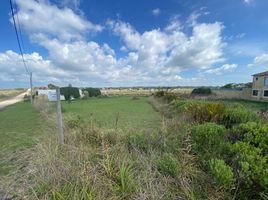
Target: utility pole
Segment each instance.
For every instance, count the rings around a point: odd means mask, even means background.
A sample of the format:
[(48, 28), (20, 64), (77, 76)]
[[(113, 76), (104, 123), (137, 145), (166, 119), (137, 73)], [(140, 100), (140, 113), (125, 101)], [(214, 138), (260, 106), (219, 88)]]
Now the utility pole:
[(58, 123), (59, 139), (60, 144), (63, 144), (64, 142), (64, 136), (62, 122), (62, 114), (61, 107), (60, 92), (60, 88), (58, 87), (56, 88), (57, 102), (57, 111)]
[(33, 94), (32, 81), (32, 72), (30, 72), (30, 87), (31, 91), (30, 92), (30, 96), (31, 104), (33, 104)]

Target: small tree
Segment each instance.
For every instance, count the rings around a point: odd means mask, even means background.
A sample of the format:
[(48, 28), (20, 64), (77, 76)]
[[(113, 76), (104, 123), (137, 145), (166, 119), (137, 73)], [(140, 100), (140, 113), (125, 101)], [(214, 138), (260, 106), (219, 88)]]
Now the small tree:
[(200, 88), (195, 88), (192, 92), (191, 94), (198, 95), (208, 95), (212, 94), (212, 92), (210, 88), (206, 87), (198, 87)]
[(83, 91), (85, 95), (85, 91), (88, 92), (88, 96), (91, 97), (96, 97), (101, 95), (101, 92), (99, 88), (94, 88), (88, 87), (90, 88), (84, 88)]
[(72, 96), (74, 98), (79, 98), (80, 96), (79, 89), (75, 87), (63, 87), (59, 89), (61, 90), (60, 91), (61, 95), (64, 95), (65, 99), (66, 100), (70, 101)]

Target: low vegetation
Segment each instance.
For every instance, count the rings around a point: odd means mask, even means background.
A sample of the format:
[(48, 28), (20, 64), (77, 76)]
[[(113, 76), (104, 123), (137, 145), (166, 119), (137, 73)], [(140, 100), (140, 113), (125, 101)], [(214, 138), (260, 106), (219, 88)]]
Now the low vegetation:
[[(56, 129), (52, 128), (46, 137), (36, 145), (32, 151), (27, 153), (27, 163), (22, 169), (24, 175), (11, 180), (16, 180), (19, 184), (11, 193), (15, 194), (14, 197), (30, 199), (225, 199), (267, 199), (268, 191), (268, 163), (267, 159), (268, 147), (268, 125), (262, 114), (268, 106), (262, 104), (262, 113), (258, 112), (260, 108), (248, 102), (203, 101), (199, 100), (182, 99), (167, 91), (159, 91), (149, 98), (143, 97), (136, 98), (128, 97), (97, 98), (93, 97), (86, 101), (82, 100), (75, 101), (71, 104), (63, 103), (65, 139), (65, 145), (59, 145), (57, 141)], [(40, 108), (44, 121), (55, 121), (52, 104), (39, 104), (48, 106), (48, 108)]]
[(18, 88), (20, 89), (9, 89), (11, 90), (7, 89), (0, 89), (0, 101), (9, 99), (10, 98), (14, 97), (24, 92), (25, 90), (26, 89), (22, 89)]
[(79, 88), (69, 86), (67, 87), (61, 87), (60, 90), (61, 95), (63, 95), (64, 96), (66, 100), (70, 100), (72, 96), (74, 98), (78, 98), (80, 97)]
[(190, 93), (193, 95), (208, 95), (212, 94), (212, 90), (210, 88), (206, 87), (201, 87), (197, 88), (194, 88), (192, 92)]
[(100, 89), (96, 88), (83, 88), (83, 92), (86, 98), (87, 97), (97, 97), (101, 95), (101, 93)]
[(36, 143), (36, 139), (41, 133), (42, 128), (40, 119), (39, 112), (32, 107), (29, 103), (18, 103), (18, 104), (11, 106), (0, 112), (0, 172), (0, 178), (1, 180), (1, 175), (5, 175), (9, 173), (10, 170), (14, 167), (12, 163), (12, 153), (15, 157), (15, 154), (21, 150), (31, 147)]

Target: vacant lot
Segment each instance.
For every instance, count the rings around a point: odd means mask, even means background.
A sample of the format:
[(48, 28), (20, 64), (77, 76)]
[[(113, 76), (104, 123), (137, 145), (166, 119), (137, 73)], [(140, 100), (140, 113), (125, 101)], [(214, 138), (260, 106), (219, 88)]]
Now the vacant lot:
[[(85, 100), (77, 100), (70, 103), (62, 101), (65, 129), (65, 145), (59, 145), (57, 141), (57, 130), (47, 131), (49, 137), (45, 137), (29, 152), (22, 156), (26, 161), (19, 176), (15, 173), (13, 180), (19, 180), (15, 191), (11, 190), (16, 196), (31, 199), (239, 199), (251, 194), (250, 200), (267, 194), (265, 178), (267, 173), (263, 170), (268, 164), (262, 159), (263, 155), (251, 143), (247, 143), (255, 135), (250, 135), (256, 128), (258, 136), (253, 141), (266, 151), (263, 145), (267, 143), (263, 140), (259, 141), (258, 138), (266, 138), (262, 134), (267, 132), (267, 124), (257, 112), (251, 112), (268, 108), (266, 103), (237, 100), (223, 100), (211, 101), (184, 99), (177, 98), (169, 106), (164, 98), (156, 97), (149, 103), (147, 97), (125, 97), (92, 98)], [(8, 152), (31, 146), (38, 135), (39, 115), (29, 104), (21, 103), (4, 110), (10, 116), (6, 119), (3, 114), (1, 119), (9, 121), (0, 125), (7, 131), (1, 131), (1, 137), (5, 138), (0, 146)], [(258, 173), (257, 179), (248, 188), (239, 184), (240, 179), (244, 184), (251, 173)], [(252, 148), (256, 154), (260, 154), (257, 160), (248, 160), (248, 157), (240, 157), (246, 153), (247, 147)], [(53, 107), (46, 109), (46, 116), (53, 121), (55, 108), (53, 103), (45, 103)], [(249, 171), (245, 171), (240, 166), (242, 158), (255, 167)], [(1, 163), (2, 174), (9, 174), (10, 168), (7, 163)], [(2, 132), (15, 131), (14, 138)], [(237, 137), (244, 133), (239, 130), (245, 130), (248, 137)], [(20, 116), (31, 116), (29, 121)], [(243, 170), (239, 174), (235, 173), (239, 170)], [(254, 193), (254, 187), (259, 188)], [(160, 112), (156, 112), (151, 105)], [(18, 122), (11, 124), (12, 120)], [(25, 142), (22, 138), (28, 138)], [(17, 114), (17, 109), (21, 114)]]
[(0, 175), (7, 174), (9, 167), (9, 163), (6, 163), (7, 157), (13, 153), (20, 150), (31, 147), (35, 142), (36, 137), (40, 136), (40, 125), (41, 127), (39, 112), (28, 103), (18, 103), (14, 105), (9, 107), (4, 110), (0, 112), (0, 154)]
[(91, 98), (90, 100), (86, 100), (74, 101), (68, 105), (67, 101), (62, 103), (64, 114), (69, 114), (78, 115), (88, 121), (92, 120), (100, 125), (108, 128), (112, 128), (117, 124), (121, 128), (150, 128), (157, 127), (160, 121), (160, 117), (158, 113), (153, 110), (151, 105), (147, 103), (147, 97), (141, 97), (134, 99), (131, 97), (110, 97), (106, 98)]
[(21, 89), (10, 89), (12, 90), (4, 89), (0, 89), (0, 101), (5, 100), (18, 95), (24, 92), (25, 91), (27, 90)]

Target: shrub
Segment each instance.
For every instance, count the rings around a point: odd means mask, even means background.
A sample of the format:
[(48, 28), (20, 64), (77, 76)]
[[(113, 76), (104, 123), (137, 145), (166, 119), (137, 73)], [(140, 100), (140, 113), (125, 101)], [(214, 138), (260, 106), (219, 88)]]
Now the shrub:
[(160, 91), (155, 92), (154, 95), (156, 97), (163, 97), (165, 93), (163, 90), (158, 90)]
[(168, 103), (172, 102), (172, 101), (177, 99), (177, 97), (174, 93), (170, 92), (166, 92), (164, 95), (164, 100)]
[(268, 124), (265, 124), (253, 122), (246, 122), (248, 123), (243, 123), (238, 126), (234, 129), (233, 130), (232, 134), (237, 135), (240, 137), (240, 141), (248, 142), (250, 144), (256, 146), (254, 147), (259, 147), (262, 151), (263, 155), (264, 155), (268, 154)]
[(191, 103), (185, 106), (186, 110), (185, 113), (188, 118), (193, 121), (198, 123), (209, 122), (221, 123), (222, 120), (225, 114), (226, 107), (224, 104), (220, 103), (211, 103), (197, 102), (193, 102), (195, 103)]
[(172, 177), (176, 177), (179, 174), (180, 170), (180, 166), (178, 161), (174, 156), (173, 154), (169, 153), (165, 153), (162, 157), (158, 159), (156, 163), (158, 170), (164, 174), (169, 175)]
[(209, 167), (211, 172), (214, 176), (216, 180), (216, 181), (219, 185), (225, 187), (223, 188), (229, 189), (232, 185), (233, 184), (235, 179), (234, 180), (234, 175), (231, 167), (226, 164), (224, 160), (218, 159), (211, 159), (209, 162)]
[(210, 88), (206, 87), (200, 87), (198, 88), (194, 88), (192, 92), (191, 93), (191, 94), (196, 95), (208, 95), (212, 94), (212, 92)]
[(241, 106), (237, 106), (239, 107), (230, 107), (227, 109), (226, 110), (223, 118), (223, 122), (226, 127), (230, 127), (234, 125), (234, 124), (245, 123), (251, 121), (260, 121), (260, 119), (258, 115), (254, 112), (250, 111), (247, 109)]
[(84, 87), (83, 92), (87, 91), (88, 92), (88, 96), (91, 97), (96, 97), (101, 95), (101, 92), (99, 88), (94, 88), (88, 87), (90, 88), (85, 88)]
[(65, 99), (66, 100), (70, 100), (72, 96), (74, 98), (79, 98), (80, 96), (79, 89), (75, 87), (63, 87), (59, 89), (61, 90), (60, 91), (61, 95), (64, 95)]
[(226, 130), (223, 126), (215, 124), (216, 123), (206, 123), (198, 125), (197, 125), (193, 127), (191, 132), (192, 134), (193, 146), (193, 150), (198, 154), (205, 159), (209, 158), (210, 157), (216, 157), (220, 155), (226, 150), (227, 146), (227, 145), (224, 140), (225, 140)]
[[(233, 145), (232, 146), (231, 150), (236, 154), (234, 162), (235, 161), (236, 161), (239, 167), (238, 172), (239, 170), (239, 178), (242, 182), (242, 188), (241, 186), (242, 193), (245, 193), (248, 197), (250, 200), (250, 196), (259, 195), (260, 193), (264, 193), (268, 194), (268, 164), (267, 155), (265, 156), (262, 155), (262, 150), (259, 148), (244, 142), (238, 142)], [(250, 189), (250, 194), (248, 191), (249, 187)]]

